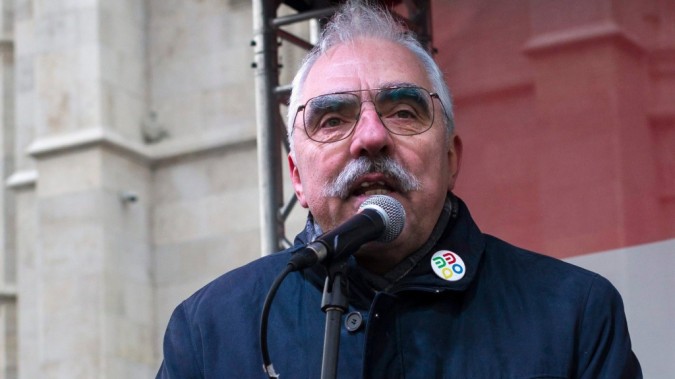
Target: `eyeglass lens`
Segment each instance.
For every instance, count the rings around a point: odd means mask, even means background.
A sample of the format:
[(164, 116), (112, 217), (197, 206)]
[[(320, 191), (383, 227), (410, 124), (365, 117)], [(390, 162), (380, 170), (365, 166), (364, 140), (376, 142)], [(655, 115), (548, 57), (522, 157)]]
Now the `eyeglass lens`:
[[(425, 89), (414, 87), (380, 89), (372, 101), (383, 125), (392, 133), (402, 135), (412, 135), (421, 133), (429, 129), (433, 121), (433, 102), (429, 93)], [(349, 135), (359, 119), (362, 101), (357, 93), (362, 91), (355, 91), (322, 95), (309, 100), (305, 106), (303, 119), (307, 133), (311, 139), (322, 142), (330, 142), (342, 139)]]

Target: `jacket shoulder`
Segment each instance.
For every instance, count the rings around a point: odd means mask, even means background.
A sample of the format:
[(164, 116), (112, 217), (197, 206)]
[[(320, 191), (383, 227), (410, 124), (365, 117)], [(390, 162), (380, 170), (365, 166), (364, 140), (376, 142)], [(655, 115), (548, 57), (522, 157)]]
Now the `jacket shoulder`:
[(598, 274), (559, 259), (517, 247), (492, 236), (486, 235), (486, 248), (484, 258), (485, 269), (491, 271), (491, 275), (495, 275), (511, 283), (519, 283), (531, 289), (545, 290), (548, 295), (557, 295), (585, 302), (592, 293), (600, 293), (612, 298), (621, 297), (609, 280)]
[(485, 235), (486, 239), (486, 258), (491, 261), (514, 269), (535, 270), (544, 270), (548, 274), (572, 275), (580, 279), (591, 279), (599, 276), (599, 274), (550, 256), (518, 247), (513, 245), (493, 236)]

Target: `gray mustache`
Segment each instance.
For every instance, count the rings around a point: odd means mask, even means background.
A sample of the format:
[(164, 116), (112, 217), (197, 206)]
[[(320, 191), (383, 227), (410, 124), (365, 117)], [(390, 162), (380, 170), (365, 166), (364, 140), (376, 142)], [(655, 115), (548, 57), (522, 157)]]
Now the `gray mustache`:
[(374, 159), (366, 157), (361, 157), (348, 163), (343, 170), (339, 173), (337, 177), (327, 184), (324, 190), (324, 196), (345, 199), (349, 196), (349, 193), (354, 184), (361, 176), (371, 173), (381, 173), (393, 181), (394, 189), (399, 192), (407, 192), (420, 189), (421, 187), (419, 179), (396, 161), (390, 157), (385, 156), (381, 156)]

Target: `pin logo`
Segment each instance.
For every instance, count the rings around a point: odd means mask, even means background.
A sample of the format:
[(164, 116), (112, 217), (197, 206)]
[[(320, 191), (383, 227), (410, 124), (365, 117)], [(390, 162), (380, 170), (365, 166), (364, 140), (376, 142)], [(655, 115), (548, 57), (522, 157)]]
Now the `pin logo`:
[(450, 281), (457, 281), (463, 278), (465, 271), (465, 265), (462, 259), (456, 254), (447, 250), (442, 250), (437, 252), (432, 256), (431, 265), (436, 275), (445, 280)]

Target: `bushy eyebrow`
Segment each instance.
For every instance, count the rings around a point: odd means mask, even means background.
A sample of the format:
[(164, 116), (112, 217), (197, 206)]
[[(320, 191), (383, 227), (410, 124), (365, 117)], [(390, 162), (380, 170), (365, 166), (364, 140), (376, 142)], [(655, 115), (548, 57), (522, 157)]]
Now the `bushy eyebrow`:
[(331, 94), (335, 94), (344, 93), (365, 91), (396, 87), (416, 87), (425, 88), (418, 84), (410, 82), (398, 81), (390, 81), (381, 83), (378, 87), (367, 89), (347, 89), (349, 88), (341, 89), (334, 89), (322, 95), (316, 95), (321, 96)]
[(314, 108), (324, 109), (329, 108), (333, 108), (336, 106), (341, 106), (347, 103), (354, 102), (350, 99), (340, 95), (344, 93), (331, 93), (329, 94), (321, 95), (311, 99)]

